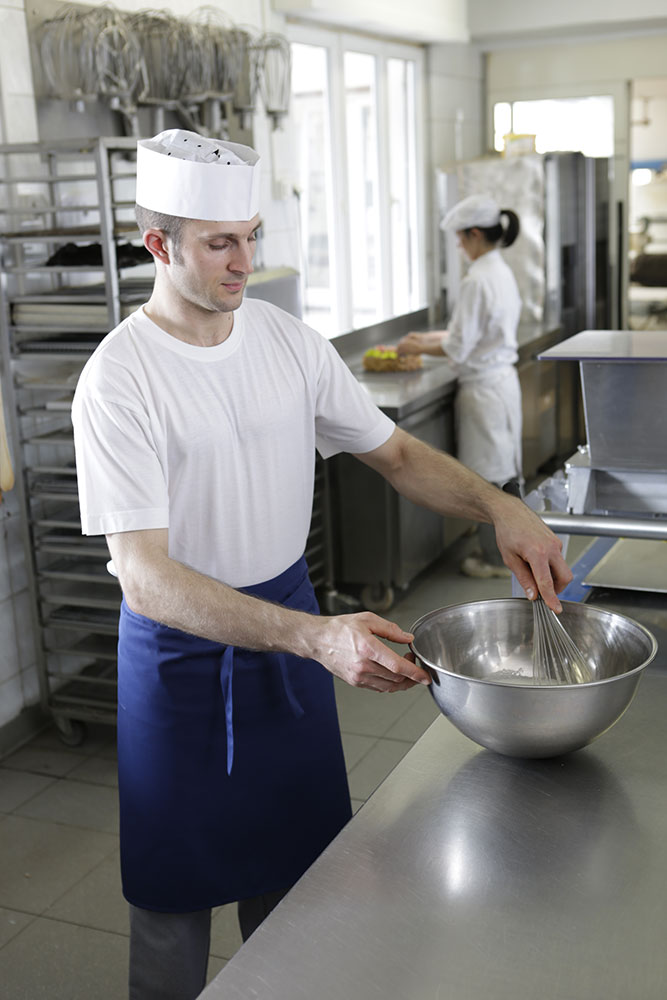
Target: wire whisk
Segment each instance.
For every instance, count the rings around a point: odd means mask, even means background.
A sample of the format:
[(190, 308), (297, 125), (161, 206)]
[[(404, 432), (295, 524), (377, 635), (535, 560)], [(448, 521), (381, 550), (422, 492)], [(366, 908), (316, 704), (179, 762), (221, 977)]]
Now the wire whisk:
[(584, 655), (572, 639), (558, 617), (539, 596), (533, 603), (534, 638), (533, 647), (533, 678), (536, 684), (575, 684), (588, 682), (594, 680), (594, 674)]

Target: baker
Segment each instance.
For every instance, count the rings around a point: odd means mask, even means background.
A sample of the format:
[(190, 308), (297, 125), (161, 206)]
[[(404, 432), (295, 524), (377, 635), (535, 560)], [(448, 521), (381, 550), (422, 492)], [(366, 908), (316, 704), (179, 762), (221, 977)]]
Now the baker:
[(118, 753), (122, 882), (131, 913), (130, 996), (133, 1000), (191, 1000), (205, 985), (212, 907), (238, 900), (242, 933), (245, 939), (352, 816), (334, 697), (333, 677), (380, 692), (399, 692), (430, 679), (417, 665), (382, 642), (408, 643), (412, 636), (371, 612), (320, 617), (303, 553), (311, 519), (315, 454), (351, 453), (382, 475), (405, 496), (443, 515), (462, 515), (494, 524), (502, 554), (530, 597), (540, 591), (551, 607), (560, 608), (557, 593), (572, 579), (556, 538), (525, 505), (403, 431), (373, 405), (328, 340), (270, 303), (243, 298), (259, 230), (259, 162), (253, 149), (174, 129), (138, 143), (136, 212), (145, 245), (155, 259), (156, 275), (151, 298), (104, 339), (88, 361), (77, 384), (72, 413), (83, 533), (105, 535), (123, 593), (118, 645)]
[[(397, 345), (398, 355), (422, 353), (448, 357), (457, 374), (457, 389), (455, 401), (457, 456), (462, 463), (496, 485), (522, 480), (522, 405), (520, 384), (516, 366), (518, 355), (517, 331), (522, 307), (518, 287), (512, 271), (499, 251), (513, 244), (519, 234), (520, 222), (514, 210), (501, 208), (490, 194), (474, 194), (465, 198), (452, 207), (442, 220), (441, 229), (456, 233), (459, 245), (470, 266), (462, 282), (448, 329), (409, 333)], [(461, 570), (465, 575), (481, 578), (510, 575), (497, 546), (492, 526), (482, 524), (479, 529), (479, 554), (471, 553), (462, 561)]]

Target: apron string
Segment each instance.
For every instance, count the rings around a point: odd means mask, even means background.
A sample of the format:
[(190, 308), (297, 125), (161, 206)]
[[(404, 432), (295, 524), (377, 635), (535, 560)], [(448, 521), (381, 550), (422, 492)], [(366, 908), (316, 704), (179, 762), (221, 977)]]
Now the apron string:
[[(227, 646), (221, 659), (220, 678), (221, 688), (225, 705), (226, 736), (227, 748), (227, 772), (229, 776), (232, 770), (234, 754), (233, 709), (233, 680), (234, 646)], [(302, 717), (305, 713), (293, 690), (289, 677), (286, 658), (284, 654), (276, 654), (286, 696), (294, 716), (298, 718)]]
[(232, 689), (234, 646), (226, 646), (221, 662), (220, 679), (225, 709), (227, 752), (227, 772), (229, 776), (232, 770), (234, 751), (233, 720), (233, 696)]

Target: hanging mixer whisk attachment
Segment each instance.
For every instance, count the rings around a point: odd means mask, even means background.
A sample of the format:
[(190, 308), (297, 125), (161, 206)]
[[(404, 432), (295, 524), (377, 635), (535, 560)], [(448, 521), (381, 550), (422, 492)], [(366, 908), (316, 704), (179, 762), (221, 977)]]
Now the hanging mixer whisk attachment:
[(558, 617), (539, 596), (533, 603), (534, 638), (533, 653), (533, 678), (536, 684), (576, 684), (589, 682), (595, 679), (594, 673), (584, 655), (572, 639)]

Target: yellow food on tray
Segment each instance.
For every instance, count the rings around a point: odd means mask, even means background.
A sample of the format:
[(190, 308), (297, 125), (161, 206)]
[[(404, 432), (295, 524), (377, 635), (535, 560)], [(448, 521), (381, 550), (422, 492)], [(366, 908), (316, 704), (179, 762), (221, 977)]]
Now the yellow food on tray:
[(366, 351), (363, 357), (363, 366), (365, 370), (383, 372), (413, 371), (422, 368), (422, 358), (420, 354), (399, 355), (394, 348), (380, 346)]

